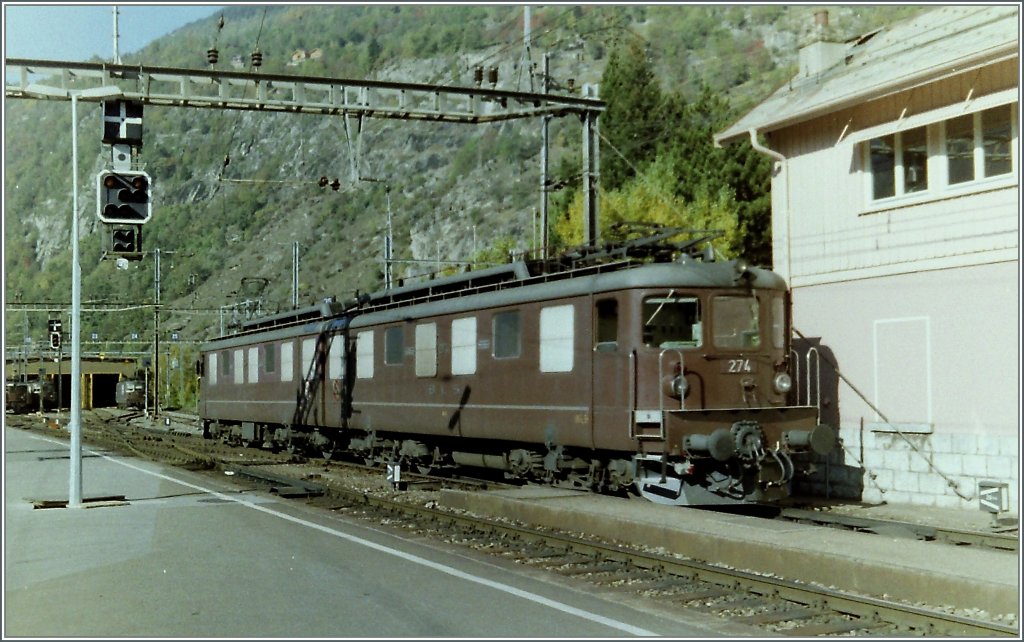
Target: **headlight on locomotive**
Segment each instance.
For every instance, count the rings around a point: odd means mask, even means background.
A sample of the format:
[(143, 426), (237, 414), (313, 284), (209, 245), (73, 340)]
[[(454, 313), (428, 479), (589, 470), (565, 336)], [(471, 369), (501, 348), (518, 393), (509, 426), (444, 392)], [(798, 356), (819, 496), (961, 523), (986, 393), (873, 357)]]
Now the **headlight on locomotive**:
[(680, 373), (664, 380), (664, 390), (665, 394), (671, 397), (681, 399), (688, 395), (689, 387), (687, 381)]
[(776, 375), (773, 380), (773, 385), (776, 392), (783, 394), (787, 393), (791, 390), (792, 384), (791, 378), (786, 372), (781, 372)]

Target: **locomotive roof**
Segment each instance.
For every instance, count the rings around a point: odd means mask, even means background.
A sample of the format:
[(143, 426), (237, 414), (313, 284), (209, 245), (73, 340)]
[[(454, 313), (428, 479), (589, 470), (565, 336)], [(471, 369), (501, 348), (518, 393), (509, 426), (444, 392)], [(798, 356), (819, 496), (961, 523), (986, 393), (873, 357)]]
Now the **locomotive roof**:
[[(526, 267), (514, 264), (371, 294), (363, 297), (362, 307), (323, 317), (259, 332), (260, 340), (274, 340), (331, 328), (360, 327), (393, 321), (403, 321), (489, 308), (548, 301), (592, 294), (643, 288), (717, 288), (738, 289), (739, 261), (714, 262), (704, 263), (685, 256), (681, 261), (633, 265), (625, 269), (591, 272), (583, 274), (561, 273), (530, 276)], [(747, 267), (749, 288), (785, 290), (787, 285), (779, 275), (761, 268)], [(203, 350), (214, 350), (252, 343), (253, 331), (215, 339), (203, 346)]]

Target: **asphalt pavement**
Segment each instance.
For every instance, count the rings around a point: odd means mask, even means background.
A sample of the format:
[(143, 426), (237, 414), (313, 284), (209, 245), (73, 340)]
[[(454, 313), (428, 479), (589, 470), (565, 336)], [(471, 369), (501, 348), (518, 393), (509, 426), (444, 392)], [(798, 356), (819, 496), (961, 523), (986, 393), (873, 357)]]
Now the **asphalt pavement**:
[(69, 483), (68, 445), (64, 440), (4, 427), (4, 637), (158, 637), (503, 638), (709, 637), (725, 635), (719, 624), (686, 621), (607, 600), (496, 561), (426, 541), (408, 540), (358, 521), (237, 485), (232, 481), (84, 448), (82, 508), (36, 508), (37, 502), (67, 500)]

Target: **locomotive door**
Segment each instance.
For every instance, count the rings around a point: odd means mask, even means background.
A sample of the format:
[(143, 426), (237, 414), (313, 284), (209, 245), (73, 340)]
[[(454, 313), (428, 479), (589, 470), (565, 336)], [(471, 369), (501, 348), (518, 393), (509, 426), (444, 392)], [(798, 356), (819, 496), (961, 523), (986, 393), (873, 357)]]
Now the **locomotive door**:
[(631, 353), (631, 342), (621, 335), (622, 329), (619, 320), (622, 304), (617, 296), (594, 298), (593, 309), (593, 332), (594, 344), (592, 354), (592, 401), (593, 435), (595, 447), (628, 449), (632, 448), (629, 430), (632, 410), (629, 406), (633, 397), (629, 388), (635, 385), (635, 355)]

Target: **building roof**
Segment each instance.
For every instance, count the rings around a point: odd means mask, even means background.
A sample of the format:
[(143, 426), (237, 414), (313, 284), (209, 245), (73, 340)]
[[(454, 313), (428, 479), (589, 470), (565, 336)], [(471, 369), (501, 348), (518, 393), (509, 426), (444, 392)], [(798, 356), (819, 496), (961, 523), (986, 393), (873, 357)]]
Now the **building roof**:
[(838, 45), (837, 62), (820, 73), (799, 75), (724, 131), (713, 136), (717, 145), (748, 137), (751, 129), (762, 132), (784, 128), (873, 99), (996, 62), (1019, 57), (1019, 6), (983, 6), (965, 5), (941, 7)]

